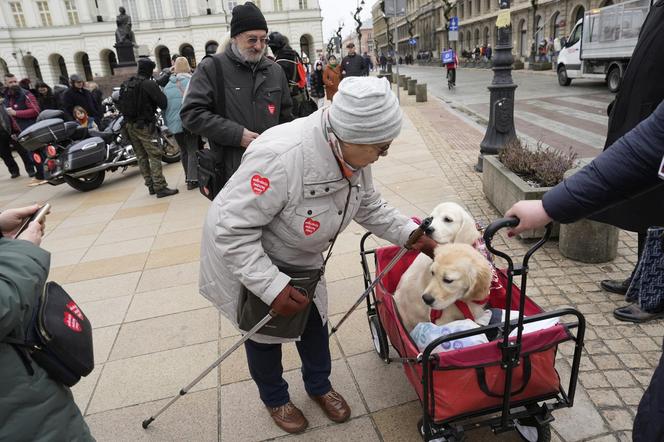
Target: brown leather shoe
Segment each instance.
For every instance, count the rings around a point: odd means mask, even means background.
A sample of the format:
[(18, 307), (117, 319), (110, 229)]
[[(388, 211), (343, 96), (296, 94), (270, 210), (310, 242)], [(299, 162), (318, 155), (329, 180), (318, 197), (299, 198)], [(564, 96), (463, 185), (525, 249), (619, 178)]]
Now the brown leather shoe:
[(284, 431), (290, 433), (299, 433), (304, 431), (308, 426), (308, 421), (302, 413), (291, 401), (279, 407), (266, 407), (275, 423), (278, 426)]
[(351, 412), (350, 408), (342, 396), (333, 389), (332, 388), (329, 392), (321, 396), (310, 396), (322, 409), (330, 420), (339, 423), (345, 422), (349, 419)]

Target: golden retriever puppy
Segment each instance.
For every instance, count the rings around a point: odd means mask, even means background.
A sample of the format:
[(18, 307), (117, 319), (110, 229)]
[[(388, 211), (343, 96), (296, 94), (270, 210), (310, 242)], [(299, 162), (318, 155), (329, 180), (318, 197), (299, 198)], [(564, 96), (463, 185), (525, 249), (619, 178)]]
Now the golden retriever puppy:
[(432, 277), (421, 298), (423, 303), (430, 309), (441, 311), (434, 323), (441, 325), (457, 320), (468, 319), (475, 320), (483, 315), (491, 286), (493, 272), (490, 264), (485, 257), (473, 247), (466, 244), (448, 244), (436, 248), (434, 252), (434, 259), (430, 269)]
[[(402, 317), (405, 327), (409, 332), (420, 322), (429, 321), (429, 308), (422, 302), (421, 297), (428, 285), (432, 277), (430, 270), (432, 259), (421, 252), (402, 276), (395, 292), (395, 303)], [(444, 202), (435, 207), (431, 214), (433, 231), (430, 236), (439, 244), (460, 243), (471, 245), (479, 239), (481, 235), (477, 229), (474, 219), (465, 209), (458, 204), (450, 202)]]

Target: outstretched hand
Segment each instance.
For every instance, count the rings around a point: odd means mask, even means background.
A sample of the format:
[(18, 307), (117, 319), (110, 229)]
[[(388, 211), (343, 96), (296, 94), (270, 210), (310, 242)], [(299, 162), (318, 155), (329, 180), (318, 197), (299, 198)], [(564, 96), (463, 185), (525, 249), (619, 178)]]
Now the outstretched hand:
[(536, 229), (544, 226), (553, 221), (544, 208), (541, 200), (523, 200), (516, 203), (505, 213), (505, 217), (516, 217), (520, 221), (518, 225), (508, 231), (508, 236), (513, 236), (527, 230)]
[[(41, 207), (38, 203), (34, 205), (7, 210), (0, 213), (0, 230), (4, 236), (13, 238), (24, 221), (35, 213)], [(42, 229), (43, 231), (43, 224)]]

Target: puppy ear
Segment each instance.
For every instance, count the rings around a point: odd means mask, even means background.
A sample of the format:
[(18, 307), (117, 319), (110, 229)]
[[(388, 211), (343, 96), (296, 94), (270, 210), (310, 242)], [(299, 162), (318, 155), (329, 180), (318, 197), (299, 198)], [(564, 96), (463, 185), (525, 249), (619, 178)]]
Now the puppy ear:
[(492, 271), (489, 265), (489, 263), (482, 258), (482, 262), (473, 263), (472, 271), (468, 273), (470, 281), (469, 288), (466, 293), (466, 298), (473, 300), (480, 300), (484, 299), (489, 295), (492, 278)]
[(474, 219), (464, 210), (462, 210), (462, 222), (456, 235), (453, 242), (458, 243), (470, 244), (471, 245), (481, 236), (475, 225)]

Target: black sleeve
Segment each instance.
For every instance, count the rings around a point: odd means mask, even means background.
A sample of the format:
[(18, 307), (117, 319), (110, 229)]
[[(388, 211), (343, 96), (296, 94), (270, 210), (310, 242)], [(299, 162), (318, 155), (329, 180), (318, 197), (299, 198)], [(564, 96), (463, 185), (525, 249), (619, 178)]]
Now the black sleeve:
[(572, 222), (588, 216), (610, 205), (630, 198), (661, 182), (658, 178), (658, 170), (664, 156), (664, 102), (662, 102), (650, 116), (599, 155), (588, 165), (552, 189), (543, 196), (543, 205), (548, 215), (555, 220), (565, 223)]
[(164, 87), (168, 84), (171, 74), (170, 70), (165, 72), (162, 72), (159, 76), (155, 81), (159, 87)]
[(156, 82), (149, 80), (143, 81), (143, 88), (144, 92), (148, 95), (151, 101), (158, 107), (163, 110), (167, 108), (167, 98), (163, 92), (161, 91)]

